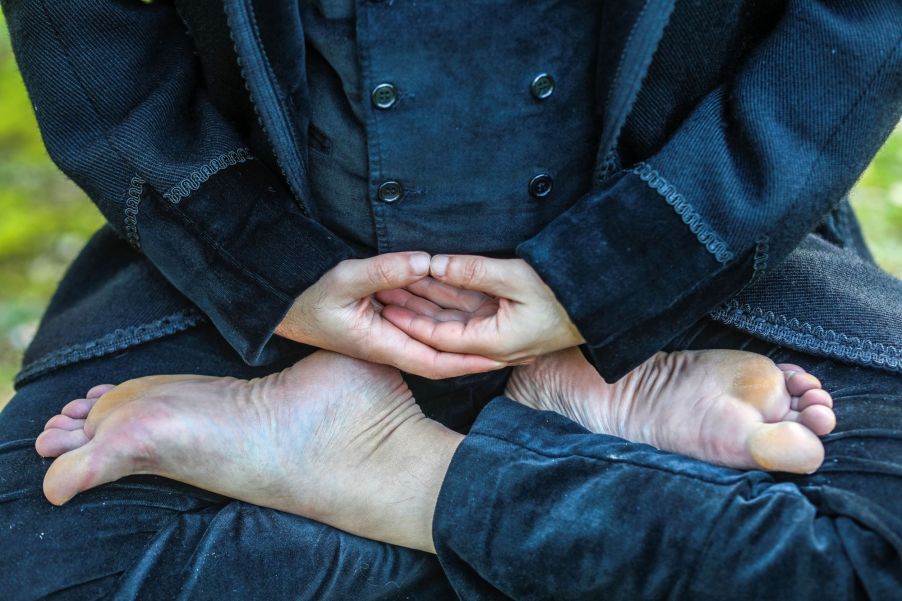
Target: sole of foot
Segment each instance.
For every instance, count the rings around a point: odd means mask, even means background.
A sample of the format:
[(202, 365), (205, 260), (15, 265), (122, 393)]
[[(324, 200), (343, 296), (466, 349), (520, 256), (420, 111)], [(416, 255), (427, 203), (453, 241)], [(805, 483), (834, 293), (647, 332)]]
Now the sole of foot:
[(658, 353), (617, 382), (607, 384), (576, 348), (541, 357), (534, 364), (515, 368), (506, 395), (531, 407), (559, 412), (595, 432), (609, 434), (729, 467), (810, 474), (822, 464), (825, 452), (819, 437), (828, 434), (836, 426), (831, 397), (815, 377), (793, 363), (777, 365), (764, 356), (741, 351), (725, 350), (689, 351)]
[[(148, 474), (163, 476), (244, 501), (316, 519), (354, 533), (410, 547), (431, 550), (431, 519), (442, 478), (460, 437), (423, 415), (397, 369), (320, 351), (279, 373), (252, 381), (191, 375), (153, 376), (92, 388), (83, 399), (73, 400), (49, 421), (34, 445), (41, 456), (56, 458), (44, 478), (44, 493), (49, 501), (60, 506), (82, 491), (131, 475)], [(371, 509), (378, 500), (380, 511)]]

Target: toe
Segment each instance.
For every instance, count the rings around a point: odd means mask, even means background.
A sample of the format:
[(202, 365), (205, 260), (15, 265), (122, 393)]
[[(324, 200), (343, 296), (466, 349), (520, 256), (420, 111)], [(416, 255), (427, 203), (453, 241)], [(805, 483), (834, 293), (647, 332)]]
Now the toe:
[(96, 399), (115, 387), (115, 385), (109, 384), (102, 384), (94, 386), (90, 389), (86, 395), (86, 399)]
[(793, 403), (792, 409), (800, 411), (814, 405), (819, 405), (831, 408), (833, 407), (833, 400), (831, 395), (825, 390), (819, 388), (815, 388), (807, 391), (799, 397), (793, 397), (792, 401)]
[(84, 419), (74, 419), (65, 415), (55, 415), (46, 424), (44, 430), (57, 429), (69, 431), (84, 429)]
[(836, 427), (836, 419), (835, 414), (829, 407), (822, 405), (811, 405), (800, 412), (798, 418), (799, 423), (807, 427), (818, 436), (824, 436), (830, 433)]
[(788, 374), (791, 373), (806, 373), (805, 369), (801, 367), (796, 364), (788, 363), (778, 363), (777, 367)]
[(807, 373), (796, 373), (787, 379), (786, 386), (789, 393), (793, 396), (801, 396), (806, 392), (813, 389), (821, 388), (821, 382), (814, 376)]
[(83, 430), (73, 430), (51, 429), (43, 432), (38, 437), (35, 443), (35, 448), (39, 455), (43, 457), (57, 457), (80, 447), (86, 444), (88, 440)]
[(79, 493), (102, 484), (114, 481), (129, 474), (130, 462), (120, 454), (114, 452), (95, 441), (89, 441), (88, 443), (59, 457), (52, 463), (45, 476), (43, 487), (46, 498), (55, 505), (62, 505)]
[(77, 399), (70, 402), (62, 408), (62, 414), (74, 419), (85, 419), (96, 402), (96, 399), (85, 399)]
[(824, 456), (824, 447), (813, 431), (799, 423), (785, 421), (774, 424), (760, 424), (748, 438), (748, 449), (751, 456), (760, 469), (793, 473), (812, 473), (822, 464)]

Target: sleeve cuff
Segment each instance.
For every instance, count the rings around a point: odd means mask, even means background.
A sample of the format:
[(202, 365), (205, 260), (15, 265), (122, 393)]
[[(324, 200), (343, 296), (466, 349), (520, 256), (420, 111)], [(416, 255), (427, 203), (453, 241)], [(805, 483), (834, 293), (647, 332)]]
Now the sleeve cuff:
[[(298, 296), (338, 262), (355, 256), (353, 250), (323, 226), (303, 214), (291, 194), (283, 187), (276, 188), (271, 173), (259, 160), (250, 160), (216, 174), (191, 195), (174, 205), (152, 190), (138, 208), (137, 225), (142, 249), (167, 279), (205, 313), (230, 345), (251, 365), (265, 364), (277, 359), (278, 352), (270, 341), (276, 328)], [(149, 223), (152, 227), (141, 228), (141, 223)]]
[(727, 263), (713, 251), (705, 229), (693, 220), (691, 208), (683, 210), (636, 173), (624, 172), (614, 177), (605, 188), (587, 195), (538, 234), (518, 247), (517, 254), (531, 265), (555, 294), (587, 342), (583, 350), (606, 380), (617, 380), (661, 348), (743, 285), (747, 258), (734, 258)]

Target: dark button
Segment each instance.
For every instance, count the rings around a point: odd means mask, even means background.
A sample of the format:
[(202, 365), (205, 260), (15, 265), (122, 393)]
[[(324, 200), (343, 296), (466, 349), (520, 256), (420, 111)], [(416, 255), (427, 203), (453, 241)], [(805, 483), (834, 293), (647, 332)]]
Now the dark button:
[(552, 95), (554, 88), (554, 80), (548, 73), (542, 73), (535, 77), (530, 86), (531, 94), (537, 99), (542, 100), (546, 99)]
[(389, 83), (382, 83), (374, 88), (371, 95), (372, 103), (377, 107), (381, 109), (387, 109), (394, 105), (398, 97), (396, 87)]
[(400, 183), (396, 181), (390, 180), (381, 184), (378, 189), (378, 199), (389, 204), (400, 199), (403, 193), (403, 189)]
[(529, 191), (530, 195), (536, 198), (542, 198), (547, 196), (551, 193), (553, 186), (553, 178), (548, 174), (543, 173), (532, 178), (529, 183)]

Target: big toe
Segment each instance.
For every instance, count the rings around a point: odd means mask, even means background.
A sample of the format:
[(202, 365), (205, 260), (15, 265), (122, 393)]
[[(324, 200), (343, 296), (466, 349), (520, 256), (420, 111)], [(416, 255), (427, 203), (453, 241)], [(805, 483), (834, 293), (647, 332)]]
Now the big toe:
[(813, 473), (824, 461), (824, 446), (812, 430), (802, 424), (793, 422), (782, 422), (773, 424), (761, 424), (750, 434), (747, 445), (748, 450), (757, 467), (769, 471), (777, 471), (802, 474)]
[(62, 505), (79, 493), (102, 484), (114, 481), (129, 474), (130, 461), (121, 454), (109, 451), (95, 441), (90, 441), (81, 447), (61, 455), (52, 463), (45, 476), (43, 486), (45, 497), (55, 505)]

